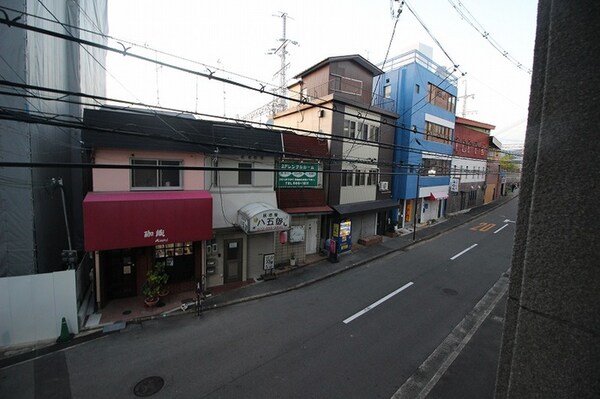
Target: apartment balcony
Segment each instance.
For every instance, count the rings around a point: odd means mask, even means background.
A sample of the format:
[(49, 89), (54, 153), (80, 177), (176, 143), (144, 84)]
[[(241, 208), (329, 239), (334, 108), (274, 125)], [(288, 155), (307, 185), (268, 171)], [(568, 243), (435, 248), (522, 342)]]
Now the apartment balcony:
[(303, 99), (309, 102), (326, 97), (327, 96), (333, 94), (338, 98), (346, 99), (361, 103), (367, 106), (377, 107), (388, 111), (395, 112), (395, 100), (381, 96), (375, 93), (366, 93), (363, 89), (363, 82), (358, 80), (341, 76), (336, 76), (325, 83), (308, 88), (303, 88), (301, 93), (291, 93), (291, 97), (295, 97), (299, 99)]

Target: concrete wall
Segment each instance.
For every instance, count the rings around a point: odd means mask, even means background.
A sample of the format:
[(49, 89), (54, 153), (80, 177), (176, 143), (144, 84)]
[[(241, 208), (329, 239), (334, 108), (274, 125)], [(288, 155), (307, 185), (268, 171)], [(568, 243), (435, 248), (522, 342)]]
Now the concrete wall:
[(600, 285), (600, 234), (600, 210), (595, 199), (600, 195), (598, 182), (600, 142), (597, 138), (599, 106), (591, 93), (600, 86), (600, 79), (595, 62), (581, 63), (582, 53), (590, 60), (600, 59), (600, 43), (597, 39), (600, 10), (596, 1), (588, 0), (573, 2), (541, 0), (538, 6), (538, 20), (528, 121), (515, 243), (496, 391), (496, 398), (600, 398), (600, 303), (598, 289)]
[(65, 316), (70, 333), (78, 333), (77, 304), (75, 270), (15, 277), (8, 277), (0, 279), (0, 332), (0, 347), (9, 346), (57, 338), (61, 332), (61, 319)]

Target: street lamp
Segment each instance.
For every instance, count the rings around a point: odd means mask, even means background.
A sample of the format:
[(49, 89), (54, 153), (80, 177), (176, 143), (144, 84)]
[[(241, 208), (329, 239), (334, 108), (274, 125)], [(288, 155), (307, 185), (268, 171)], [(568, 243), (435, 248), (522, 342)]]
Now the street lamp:
[[(417, 170), (417, 177), (416, 188), (414, 208), (413, 223), (413, 241), (417, 240), (416, 239), (417, 217), (417, 211), (419, 195), (420, 175), (422, 170), (425, 170), (421, 167), (420, 166)], [(435, 176), (436, 172), (435, 168), (433, 167), (428, 170), (428, 176)]]

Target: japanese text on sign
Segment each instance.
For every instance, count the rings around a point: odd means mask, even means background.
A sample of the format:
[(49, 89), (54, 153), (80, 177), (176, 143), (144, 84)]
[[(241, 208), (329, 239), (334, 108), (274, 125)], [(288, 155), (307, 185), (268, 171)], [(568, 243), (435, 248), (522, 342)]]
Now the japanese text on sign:
[(318, 187), (318, 179), (319, 163), (286, 162), (282, 162), (278, 165), (280, 170), (277, 174), (277, 187), (280, 188)]

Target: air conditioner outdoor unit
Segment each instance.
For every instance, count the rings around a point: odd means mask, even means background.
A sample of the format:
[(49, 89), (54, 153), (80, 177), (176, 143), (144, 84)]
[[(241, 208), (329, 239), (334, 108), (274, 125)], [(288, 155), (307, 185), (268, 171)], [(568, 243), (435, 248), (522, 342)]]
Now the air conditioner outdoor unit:
[(388, 182), (386, 181), (383, 181), (379, 182), (379, 187), (380, 191), (387, 191), (388, 189)]

